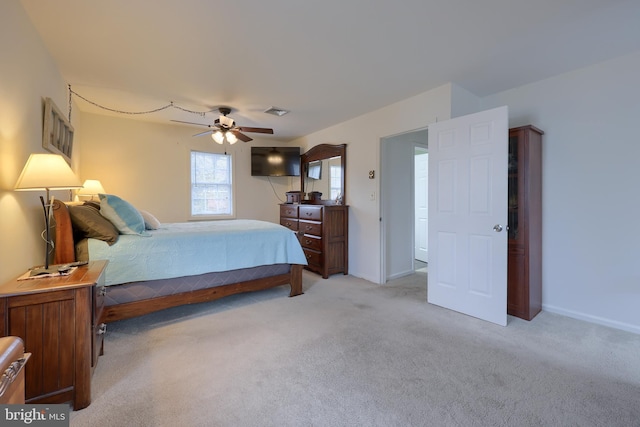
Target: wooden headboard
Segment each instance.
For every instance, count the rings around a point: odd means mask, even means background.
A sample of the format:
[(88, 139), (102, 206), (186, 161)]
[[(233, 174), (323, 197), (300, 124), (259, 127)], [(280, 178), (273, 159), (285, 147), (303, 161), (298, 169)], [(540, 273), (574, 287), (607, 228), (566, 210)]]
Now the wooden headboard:
[(53, 208), (54, 225), (55, 229), (54, 240), (55, 244), (54, 249), (55, 251), (53, 261), (54, 264), (61, 264), (70, 263), (76, 261), (75, 256), (75, 248), (72, 224), (68, 209), (64, 202), (54, 199)]

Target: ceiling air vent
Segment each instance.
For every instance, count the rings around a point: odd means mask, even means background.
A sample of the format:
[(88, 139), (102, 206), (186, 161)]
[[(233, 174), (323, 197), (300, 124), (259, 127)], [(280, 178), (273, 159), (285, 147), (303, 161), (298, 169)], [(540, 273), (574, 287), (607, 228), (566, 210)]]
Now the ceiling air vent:
[(264, 113), (271, 114), (277, 116), (282, 116), (290, 112), (291, 111), (275, 107), (270, 107), (270, 108), (264, 111)]

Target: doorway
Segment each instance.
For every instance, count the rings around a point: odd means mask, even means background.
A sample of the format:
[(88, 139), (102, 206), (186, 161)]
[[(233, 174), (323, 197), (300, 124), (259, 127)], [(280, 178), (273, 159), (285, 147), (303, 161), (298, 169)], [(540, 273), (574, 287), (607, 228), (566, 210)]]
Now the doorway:
[[(380, 192), (381, 234), (382, 239), (381, 250), (381, 273), (382, 283), (397, 278), (412, 274), (418, 269), (424, 268), (426, 264), (421, 261), (416, 261), (416, 206), (426, 203), (427, 193), (425, 187), (422, 201), (418, 202), (416, 198), (416, 189), (421, 187), (423, 183), (416, 183), (415, 164), (417, 151), (422, 154), (427, 153), (428, 143), (428, 132), (426, 128), (381, 139), (381, 151)], [(426, 249), (426, 241), (422, 243)]]
[(421, 146), (416, 146), (414, 153), (414, 172), (415, 194), (414, 198), (415, 220), (415, 242), (414, 255), (416, 262), (416, 269), (426, 267), (422, 264), (428, 263), (428, 164), (428, 150)]

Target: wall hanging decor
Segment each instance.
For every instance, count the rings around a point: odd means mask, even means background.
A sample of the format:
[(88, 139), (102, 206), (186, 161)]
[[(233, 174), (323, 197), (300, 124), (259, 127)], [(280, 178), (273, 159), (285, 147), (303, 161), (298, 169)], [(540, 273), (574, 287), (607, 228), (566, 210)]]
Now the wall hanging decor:
[(43, 139), (43, 147), (47, 150), (53, 153), (62, 155), (70, 164), (73, 145), (74, 130), (70, 122), (64, 116), (50, 98), (46, 98), (44, 108)]

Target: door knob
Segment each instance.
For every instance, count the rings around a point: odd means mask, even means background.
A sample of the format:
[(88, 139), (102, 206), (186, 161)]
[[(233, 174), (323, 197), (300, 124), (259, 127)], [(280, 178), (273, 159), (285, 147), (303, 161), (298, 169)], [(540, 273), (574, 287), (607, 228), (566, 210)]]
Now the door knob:
[(500, 224), (496, 224), (495, 226), (494, 224), (493, 230), (497, 232), (501, 232), (503, 228)]

